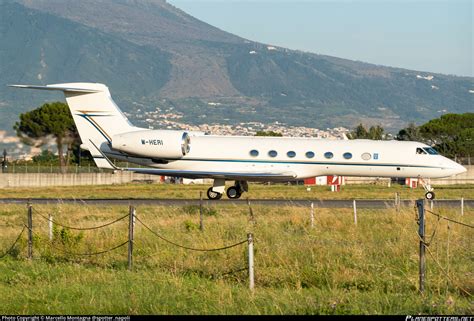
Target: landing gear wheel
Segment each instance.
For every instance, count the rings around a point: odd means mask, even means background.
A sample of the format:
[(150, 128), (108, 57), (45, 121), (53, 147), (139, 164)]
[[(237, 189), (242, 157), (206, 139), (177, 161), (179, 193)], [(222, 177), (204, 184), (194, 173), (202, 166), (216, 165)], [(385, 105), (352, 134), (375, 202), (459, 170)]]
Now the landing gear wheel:
[(207, 190), (207, 197), (211, 200), (217, 200), (221, 199), (222, 195), (221, 193), (215, 192), (212, 190), (212, 187)]
[(425, 194), (425, 198), (428, 200), (432, 200), (435, 199), (435, 193), (433, 192), (428, 192)]
[(234, 186), (227, 188), (227, 197), (230, 199), (236, 199), (240, 198), (241, 194), (239, 189), (235, 186)]

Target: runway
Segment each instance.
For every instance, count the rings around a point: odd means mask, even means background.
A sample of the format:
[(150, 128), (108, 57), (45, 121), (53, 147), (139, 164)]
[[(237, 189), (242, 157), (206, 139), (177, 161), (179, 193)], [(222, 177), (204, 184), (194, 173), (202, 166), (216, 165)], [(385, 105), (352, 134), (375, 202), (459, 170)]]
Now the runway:
[[(200, 205), (200, 199), (89, 199), (79, 199), (69, 198), (65, 199), (45, 198), (0, 198), (0, 204), (26, 204), (29, 202), (32, 204), (69, 204), (102, 205), (132, 205), (137, 206), (141, 205), (154, 206), (173, 206)], [(250, 205), (267, 206), (290, 206), (309, 207), (312, 202), (315, 208), (353, 208), (353, 200), (342, 200), (302, 199), (295, 200), (283, 199), (249, 199)], [(356, 199), (356, 204), (357, 208), (373, 209), (395, 207), (394, 199), (377, 199), (373, 200), (363, 199)], [(226, 199), (215, 201), (205, 199), (201, 202), (204, 206), (217, 205), (233, 205), (240, 206), (247, 205), (247, 199), (230, 200)], [(461, 207), (461, 199), (442, 199), (433, 201), (433, 207)], [(413, 207), (415, 204), (415, 200), (401, 200), (401, 206), (406, 207), (408, 206)], [(469, 207), (474, 208), (474, 200), (468, 200), (464, 199), (464, 207)], [(430, 206), (429, 201), (426, 206)]]

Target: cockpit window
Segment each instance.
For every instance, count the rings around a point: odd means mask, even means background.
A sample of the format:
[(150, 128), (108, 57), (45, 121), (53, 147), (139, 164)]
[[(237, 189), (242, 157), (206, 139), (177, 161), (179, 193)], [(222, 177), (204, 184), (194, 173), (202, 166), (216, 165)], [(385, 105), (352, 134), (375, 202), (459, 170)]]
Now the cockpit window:
[(438, 153), (434, 148), (428, 147), (430, 148), (425, 148), (423, 149), (431, 155), (438, 155)]
[(422, 154), (426, 155), (427, 154), (434, 155), (438, 155), (438, 153), (434, 148), (428, 147), (425, 147), (421, 148), (417, 148), (416, 151), (417, 154)]
[(417, 148), (416, 150), (416, 154), (421, 154), (425, 155), (428, 153), (422, 148)]

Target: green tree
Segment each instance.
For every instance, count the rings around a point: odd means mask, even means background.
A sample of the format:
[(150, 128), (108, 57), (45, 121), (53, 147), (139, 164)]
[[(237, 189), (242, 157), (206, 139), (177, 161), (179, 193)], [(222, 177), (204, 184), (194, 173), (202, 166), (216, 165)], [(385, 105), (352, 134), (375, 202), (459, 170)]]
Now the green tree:
[(411, 122), (406, 128), (400, 130), (398, 134), (396, 135), (396, 139), (402, 141), (417, 141), (421, 142), (425, 140), (424, 139), (421, 134), (420, 131), (419, 127), (417, 127), (415, 123)]
[[(38, 108), (20, 115), (20, 121), (15, 123), (14, 128), (18, 136), (24, 143), (38, 147), (44, 145), (49, 139), (55, 139), (58, 152), (59, 164), (63, 172), (66, 170), (69, 160), (73, 144), (77, 144), (78, 138), (77, 130), (67, 105), (61, 102), (45, 103)], [(67, 147), (66, 158), (64, 155), (64, 148)]]
[(355, 129), (348, 134), (348, 138), (351, 139), (364, 139), (381, 140), (385, 139), (385, 132), (383, 128), (379, 125), (375, 126), (371, 126), (368, 131), (365, 126), (361, 123), (355, 128)]
[(49, 163), (58, 161), (58, 156), (55, 155), (55, 154), (48, 150), (41, 150), (43, 151), (39, 154), (32, 157), (33, 162), (38, 163)]
[(453, 157), (458, 156), (465, 157), (474, 154), (474, 113), (465, 113), (463, 114), (447, 114), (443, 115), (439, 118), (431, 120), (419, 127), (419, 130), (426, 143), (434, 147), (442, 154), (448, 157)]
[(256, 136), (270, 136), (281, 137), (284, 136), (280, 133), (272, 131), (257, 131), (255, 135)]

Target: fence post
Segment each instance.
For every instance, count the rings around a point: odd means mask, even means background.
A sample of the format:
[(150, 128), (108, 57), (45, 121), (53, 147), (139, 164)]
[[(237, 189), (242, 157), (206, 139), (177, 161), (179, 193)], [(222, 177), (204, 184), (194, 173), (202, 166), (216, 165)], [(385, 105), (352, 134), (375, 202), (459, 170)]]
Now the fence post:
[(49, 240), (52, 241), (53, 239), (53, 218), (51, 214), (49, 214), (48, 222), (49, 226)]
[(249, 287), (253, 292), (254, 286), (254, 259), (253, 240), (253, 236), (252, 232), (247, 234), (248, 240), (248, 260), (249, 280)]
[(315, 227), (314, 226), (314, 204), (315, 203), (311, 202), (311, 206), (310, 215), (311, 228)]
[(400, 212), (401, 200), (400, 194), (401, 193), (397, 192), (395, 194), (395, 205), (397, 213), (399, 213)]
[(461, 216), (463, 216), (464, 212), (464, 199), (462, 196), (461, 201)]
[(134, 207), (130, 205), (129, 208), (129, 240), (128, 245), (129, 243), (128, 250), (128, 269), (132, 271), (132, 261), (133, 249), (134, 229), (134, 225), (135, 209)]
[(256, 223), (255, 220), (254, 214), (250, 204), (250, 201), (248, 197), (247, 198), (247, 204), (249, 208), (249, 212), (250, 216), (249, 220), (254, 224)]
[(200, 191), (200, 201), (199, 205), (200, 219), (200, 231), (203, 231), (204, 229), (203, 221), (203, 217), (202, 200), (202, 191)]
[(353, 200), (353, 204), (354, 218), (354, 224), (357, 225), (357, 213), (356, 200)]
[(419, 289), (422, 294), (424, 292), (425, 274), (425, 228), (424, 205), (424, 201), (425, 200), (421, 199), (416, 201), (416, 205), (418, 210), (419, 238), (420, 236), (419, 255)]
[(33, 227), (32, 216), (32, 206), (30, 201), (29, 200), (27, 204), (28, 210), (28, 259), (30, 259), (30, 261), (33, 257), (33, 236), (32, 231)]

